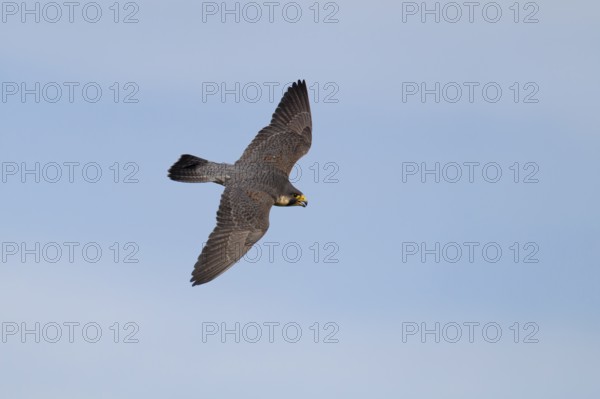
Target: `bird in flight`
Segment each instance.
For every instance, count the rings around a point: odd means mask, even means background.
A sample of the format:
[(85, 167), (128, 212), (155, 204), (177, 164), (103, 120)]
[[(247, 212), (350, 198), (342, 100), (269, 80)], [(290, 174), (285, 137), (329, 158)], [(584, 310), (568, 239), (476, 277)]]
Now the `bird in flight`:
[(168, 170), (168, 177), (175, 181), (192, 183), (213, 182), (225, 186), (217, 213), (216, 224), (194, 267), (191, 280), (193, 286), (209, 282), (237, 263), (266, 232), (269, 226), (269, 214), (272, 206), (307, 206), (308, 202), (304, 194), (290, 183), (289, 176), (294, 165), (310, 149), (312, 138), (312, 122), (307, 87), (305, 81), (299, 81), (292, 84), (283, 96), (272, 117), (270, 124), (259, 131), (257, 135), (234, 164), (212, 162), (192, 155), (185, 154)]

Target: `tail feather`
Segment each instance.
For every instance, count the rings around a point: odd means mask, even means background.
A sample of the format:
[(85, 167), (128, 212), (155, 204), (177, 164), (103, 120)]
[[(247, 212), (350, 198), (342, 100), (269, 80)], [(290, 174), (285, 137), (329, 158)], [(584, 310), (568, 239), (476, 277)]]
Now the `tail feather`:
[(226, 165), (212, 162), (189, 154), (183, 154), (180, 158), (169, 170), (169, 178), (175, 181), (192, 183), (207, 182), (215, 182), (223, 185), (226, 177), (225, 173)]

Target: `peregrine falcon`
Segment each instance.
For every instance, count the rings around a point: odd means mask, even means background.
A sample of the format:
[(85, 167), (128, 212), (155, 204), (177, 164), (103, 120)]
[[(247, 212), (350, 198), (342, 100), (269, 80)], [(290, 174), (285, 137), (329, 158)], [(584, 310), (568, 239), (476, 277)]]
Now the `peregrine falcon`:
[(305, 81), (298, 81), (288, 88), (273, 115), (270, 124), (260, 131), (234, 164), (212, 162), (192, 155), (183, 155), (168, 171), (169, 178), (175, 181), (192, 183), (205, 182), (213, 182), (225, 186), (217, 213), (216, 224), (194, 267), (191, 280), (193, 286), (209, 282), (227, 270), (243, 257), (265, 234), (269, 226), (269, 214), (272, 206), (307, 206), (308, 202), (304, 194), (290, 183), (289, 175), (295, 163), (309, 151), (312, 139), (312, 122), (307, 87)]

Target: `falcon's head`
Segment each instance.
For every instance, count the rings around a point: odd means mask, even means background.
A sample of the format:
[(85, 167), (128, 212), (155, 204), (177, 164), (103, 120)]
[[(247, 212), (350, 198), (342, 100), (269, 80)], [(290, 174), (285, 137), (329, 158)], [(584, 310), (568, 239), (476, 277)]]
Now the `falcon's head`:
[(308, 205), (308, 201), (304, 194), (300, 193), (292, 193), (291, 196), (290, 201), (287, 206), (295, 206), (293, 205), (305, 207)]
[(304, 194), (302, 194), (299, 190), (295, 189), (288, 192), (290, 193), (279, 195), (276, 200), (275, 205), (280, 206), (300, 206), (305, 207), (308, 205), (308, 201)]

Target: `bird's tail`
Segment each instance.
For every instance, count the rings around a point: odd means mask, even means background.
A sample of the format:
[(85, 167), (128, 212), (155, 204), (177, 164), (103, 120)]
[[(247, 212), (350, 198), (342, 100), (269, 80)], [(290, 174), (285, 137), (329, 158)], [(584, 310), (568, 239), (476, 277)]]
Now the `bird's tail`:
[(169, 178), (175, 181), (192, 183), (209, 182), (213, 182), (224, 185), (229, 177), (228, 172), (232, 165), (212, 162), (189, 154), (183, 154), (180, 158), (169, 170)]

